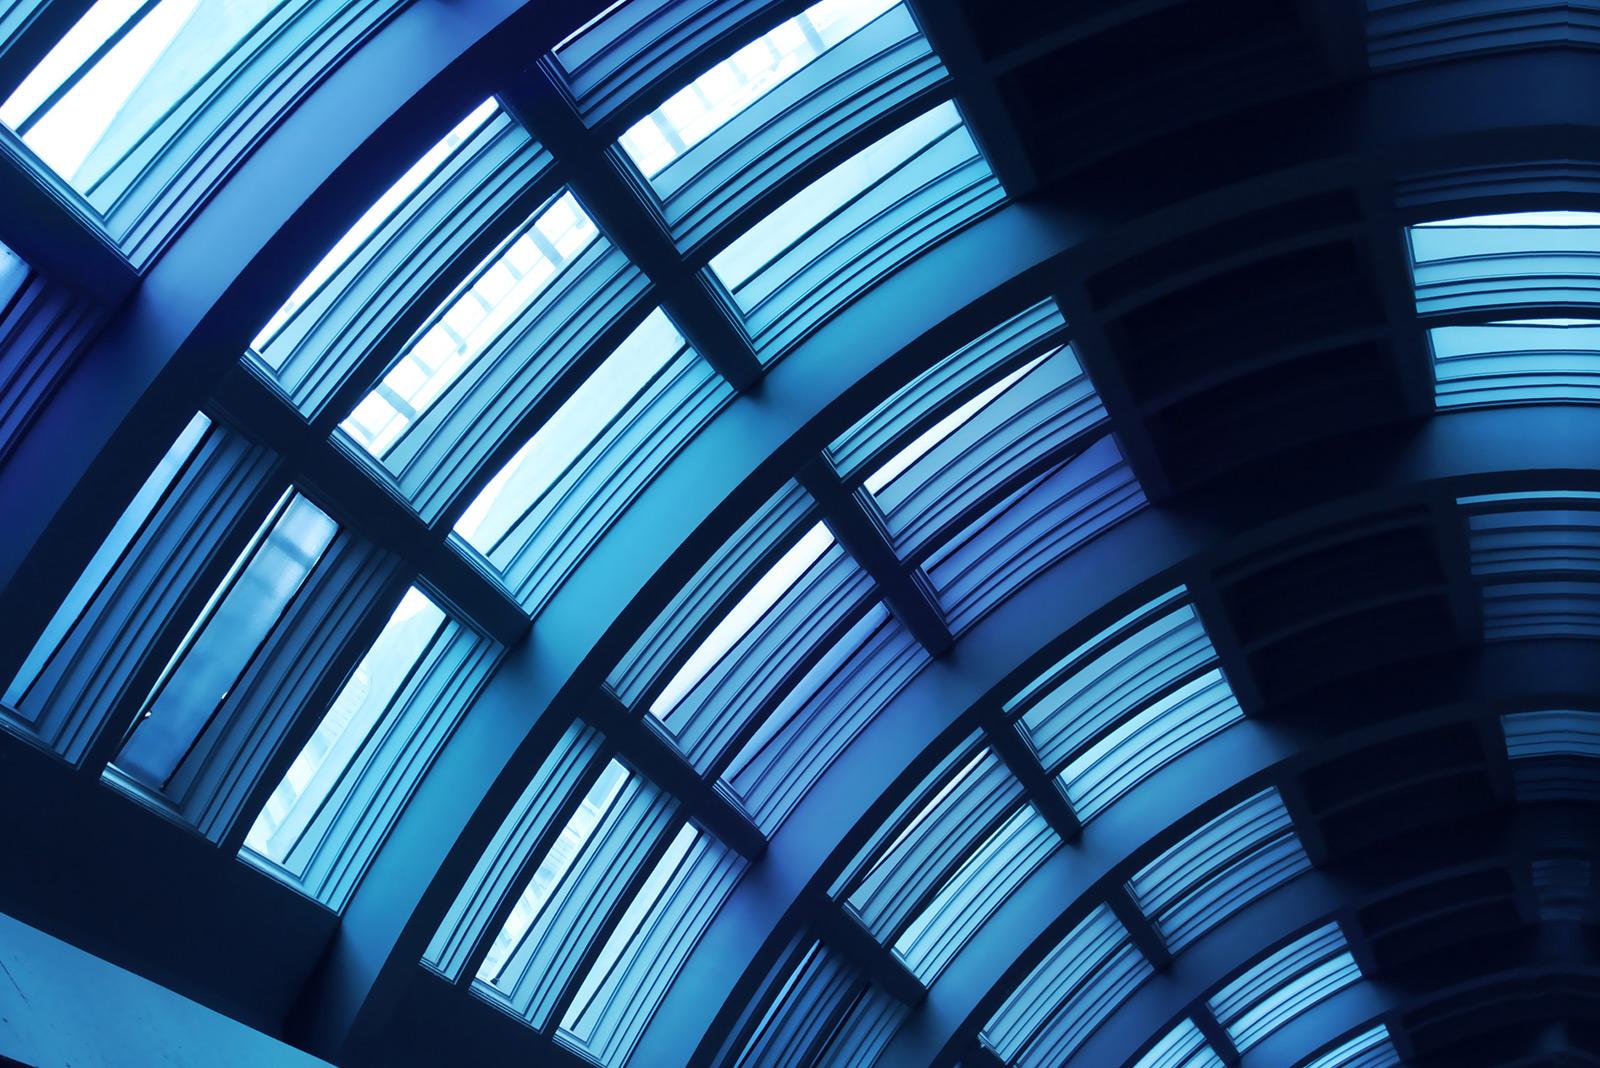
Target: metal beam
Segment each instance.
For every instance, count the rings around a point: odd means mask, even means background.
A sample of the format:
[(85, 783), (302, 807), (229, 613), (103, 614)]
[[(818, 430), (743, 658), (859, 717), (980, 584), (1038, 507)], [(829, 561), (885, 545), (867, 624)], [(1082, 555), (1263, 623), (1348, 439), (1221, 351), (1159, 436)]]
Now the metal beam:
[(822, 517), (840, 543), (875, 582), (887, 606), (932, 656), (943, 656), (955, 641), (931, 592), (899, 558), (884, 529), (858, 495), (847, 490), (824, 455), (802, 466), (796, 478), (817, 502)]
[(701, 276), (687, 266), (666, 232), (607, 151), (584, 126), (544, 67), (534, 63), (498, 93), (502, 102), (556, 158), (558, 170), (595, 223), (650, 280), (661, 304), (691, 345), (739, 391), (750, 391), (761, 381), (762, 368), (744, 334)]
[(807, 902), (812, 921), (812, 929), (822, 941), (855, 965), (874, 985), (905, 1004), (915, 1006), (925, 998), (927, 990), (892, 949), (881, 944), (860, 922), (841, 905), (825, 895), (820, 895)]

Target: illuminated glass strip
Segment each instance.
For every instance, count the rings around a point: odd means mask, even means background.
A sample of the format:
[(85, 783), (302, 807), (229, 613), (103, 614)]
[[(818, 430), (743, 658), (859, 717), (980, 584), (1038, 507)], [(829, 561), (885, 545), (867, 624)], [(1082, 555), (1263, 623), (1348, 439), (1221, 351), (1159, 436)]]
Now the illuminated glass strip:
[(482, 489), (455, 524), (452, 536), (473, 549), (532, 613), (537, 611), (669, 459), (735, 395), (732, 387), (692, 350), (662, 312), (655, 310), (616, 348)]
[(417, 308), (424, 295), (450, 283), (452, 275), (472, 266), (463, 261), (466, 251), (508, 224), (506, 210), (545, 174), (553, 160), (492, 98), (480, 105), (410, 167), (326, 253), (255, 336), (248, 356), (253, 367), (275, 380), (305, 416), (316, 416), (363, 362), (390, 345), (398, 321)]
[(1531, 320), (1437, 327), (1428, 331), (1435, 361), (1436, 397), (1439, 408), (1479, 407), (1510, 404), (1600, 402), (1600, 323), (1586, 320)]
[(479, 968), (471, 989), (543, 1030), (557, 1002), (614, 907), (618, 906), (632, 879), (667, 832), (678, 804), (657, 788), (612, 762), (602, 773), (547, 854), (541, 860)]
[(1154, 971), (1107, 905), (1097, 906), (1034, 968), (983, 1027), (981, 1037), (1004, 1060), (1025, 1068), (1060, 1065), (1068, 1060), (1077, 1049)]
[(734, 755), (718, 781), (745, 808), (765, 835), (770, 835), (851, 741), (932, 659), (923, 646), (880, 604), (874, 606), (830, 647), (778, 703)]
[(1192, 1020), (1185, 1018), (1176, 1025), (1129, 1068), (1225, 1068), (1225, 1063), (1207, 1043), (1204, 1036)]
[(1507, 714), (1501, 717), (1506, 742), (1507, 756), (1514, 761), (1552, 757), (1577, 757), (1600, 759), (1600, 712), (1568, 710), (1551, 710)]
[(1112, 437), (1106, 436), (1085, 448), (1083, 452), (1014, 490), (930, 552), (923, 565), (953, 632), (960, 635), (1044, 570), (1149, 504)]
[(46, 408), (83, 353), (95, 339), (108, 311), (102, 303), (41, 273), (31, 271), (27, 263), (5, 246), (0, 244), (0, 466)]
[(812, 183), (729, 244), (711, 260), (709, 269), (741, 316), (762, 361), (770, 363), (866, 289), (903, 264), (999, 205), (1005, 196), (952, 103), (943, 104), (906, 123)]
[(1411, 227), (1409, 233), (1418, 311), (1422, 315), (1503, 309), (1558, 308), (1600, 303), (1600, 215), (1578, 212), (1539, 212), (1448, 220)]
[(1021, 711), (1019, 723), (1045, 767), (1054, 769), (1133, 714), (1166, 697), (1216, 663), (1216, 653), (1193, 606), (1186, 602), (1187, 590), (1180, 586), (1135, 610), (1065, 656), (1006, 704), (1007, 712)]
[(735, 1052), (723, 1061), (738, 1068), (787, 1068), (799, 1064), (872, 1065), (909, 1013), (909, 1007), (871, 984), (819, 942), (813, 942), (802, 952), (791, 951), (781, 960), (765, 983), (770, 999), (744, 1033), (734, 1041)]
[(1051, 346), (1065, 331), (1066, 323), (1053, 300), (1046, 300), (1017, 314), (946, 357), (908, 383), (836, 439), (828, 448), (829, 458), (842, 479), (853, 483), (859, 473), (877, 464), (932, 423), (943, 418), (997, 378), (1003, 376)]
[(1002, 903), (1060, 844), (1060, 838), (1031, 803), (1022, 807), (975, 849), (894, 941), (893, 950), (922, 982), (930, 985), (957, 952)]
[(1220, 670), (1213, 669), (1129, 718), (1066, 765), (1058, 779), (1080, 821), (1088, 821), (1145, 778), (1209, 738), (1243, 719), (1243, 712)]
[(1254, 900), (1309, 869), (1311, 864), (1294, 832), (1290, 818), (1275, 788), (1268, 788), (1208, 822), (1149, 863), (1128, 881), (1128, 891), (1174, 953)]
[(817, 649), (859, 618), (872, 594), (872, 582), (824, 526), (820, 524), (807, 531), (729, 611), (647, 707), (650, 721), (663, 729), (695, 767), (704, 769), (733, 743), (740, 730), (760, 715), (788, 674)]
[(414, 789), (480, 689), (498, 657), (494, 645), (450, 618), (418, 589), (409, 589), (253, 822), (241, 855), (336, 910), (341, 910)]
[(103, 215), (108, 231), (138, 267), (148, 264), (237, 164), (332, 67), (355, 49), (403, 4), (403, 0), (354, 0), (338, 4), (293, 0), (97, 0), (0, 106), (0, 118)]
[(1400, 1064), (1400, 1058), (1393, 1045), (1386, 1027), (1381, 1024), (1337, 1045), (1332, 1049), (1302, 1064), (1301, 1068), (1394, 1068)]
[(679, 969), (747, 867), (744, 859), (687, 824), (677, 833), (610, 934), (563, 1015), (557, 1037), (607, 1068), (618, 1068), (628, 1060), (643, 1030), (668, 992)]
[[(1506, 639), (1553, 636), (1580, 637), (1600, 635), (1600, 512), (1585, 493), (1524, 494), (1506, 500), (1465, 498), (1459, 502), (1467, 513), (1470, 566), (1482, 593), (1485, 638)], [(1493, 509), (1499, 502), (1511, 507)]]
[(760, 570), (761, 561), (777, 553), (778, 547), (803, 524), (812, 506), (811, 498), (792, 480), (767, 501), (684, 585), (608, 677), (607, 684), (630, 708), (640, 701), (652, 686), (661, 682), (674, 657), (685, 651), (691, 634), (705, 626), (722, 602), (731, 597), (742, 581)]
[(911, 919), (918, 903), (928, 898), (941, 883), (947, 882), (956, 865), (997, 829), (1023, 796), (1022, 786), (992, 749), (963, 746), (920, 785), (852, 864), (852, 870), (872, 863), (856, 877), (845, 902), (872, 934), (885, 941)]
[(1106, 423), (1106, 412), (1069, 347), (1040, 355), (1010, 371), (929, 428), (865, 477), (864, 484), (882, 511), (890, 534), (902, 555), (913, 555), (957, 527), (1007, 484), (1061, 455)]
[(751, 204), (888, 116), (937, 90), (949, 77), (906, 6), (890, 0), (823, 0), (743, 48), (674, 95), (624, 133), (618, 147), (638, 171), (637, 178), (681, 248), (699, 247), (734, 225)]
[(1272, 1032), (1321, 1001), (1363, 978), (1338, 925), (1332, 922), (1305, 935), (1275, 951), (1247, 969), (1209, 999), (1208, 1005), (1243, 1054)]
[(423, 955), (423, 962), (453, 981), (458, 979), (480, 942), (485, 938), (495, 913), (543, 841), (556, 833), (555, 825), (563, 809), (575, 803), (574, 795), (583, 776), (592, 766), (601, 744), (599, 733), (580, 722), (570, 725), (542, 762), (469, 876)]
[(126, 703), (144, 698), (129, 688), (150, 648), (176, 615), (186, 593), (218, 555), (240, 515), (265, 491), (274, 460), (268, 453), (203, 416), (195, 416), (183, 430), (105, 538), (6, 689), (4, 723), (25, 732), (73, 763), (83, 758), (92, 736)]
[(897, 0), (822, 0), (763, 34), (680, 89), (624, 133), (618, 142), (644, 176), (651, 178), (782, 83), (892, 7)]

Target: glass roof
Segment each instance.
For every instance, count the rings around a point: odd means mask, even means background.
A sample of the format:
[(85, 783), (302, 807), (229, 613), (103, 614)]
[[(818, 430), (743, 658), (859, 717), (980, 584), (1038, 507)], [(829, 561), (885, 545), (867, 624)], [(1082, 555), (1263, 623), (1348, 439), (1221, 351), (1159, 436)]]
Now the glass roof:
[(622, 135), (618, 142), (647, 178), (651, 178), (689, 149), (829, 49), (896, 4), (897, 0), (821, 0), (757, 38), (683, 87)]
[(278, 5), (270, 0), (98, 0), (0, 106), (0, 116), (43, 161), (82, 192), (88, 193), (104, 175)]

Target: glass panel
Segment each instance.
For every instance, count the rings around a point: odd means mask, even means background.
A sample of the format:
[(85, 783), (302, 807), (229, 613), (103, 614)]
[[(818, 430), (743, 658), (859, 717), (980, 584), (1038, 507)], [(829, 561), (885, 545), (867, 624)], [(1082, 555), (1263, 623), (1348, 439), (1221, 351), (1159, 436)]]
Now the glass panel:
[(381, 458), (423, 411), (433, 404), (456, 379), (575, 256), (597, 236), (595, 226), (570, 193), (562, 193), (540, 212), (529, 226), (495, 252), (471, 274), (470, 280), (441, 310), (339, 427), (371, 455)]
[(827, 173), (752, 227), (711, 260), (710, 267), (746, 313), (751, 310), (740, 296), (739, 289), (773, 259), (849, 203), (852, 199), (913, 159), (922, 150), (962, 124), (955, 104), (947, 102), (908, 122)]
[(494, 983), (518, 945), (537, 919), (546, 902), (578, 857), (620, 792), (628, 777), (627, 769), (613, 760), (606, 767), (584, 798), (535, 872), (507, 918), (477, 973), (478, 980)]
[(302, 281), (251, 342), (251, 348), (270, 366), (277, 370), (290, 351), (268, 352), (268, 345), (282, 327), (372, 235), (383, 223), (395, 214), (412, 194), (437, 171), (458, 147), (462, 144), (497, 111), (497, 102), (491, 98), (480, 105), (406, 171), (354, 224)]
[(67, 634), (150, 517), (193, 454), (211, 424), (206, 416), (197, 413), (190, 421), (130, 503), (78, 579), (6, 691), (4, 702), (15, 709)]
[(864, 485), (873, 494), (879, 493), (899, 476), (1009, 389), (1014, 384), (1054, 353), (1057, 349), (1032, 360), (1010, 372), (937, 422), (865, 478)]
[(254, 822), (245, 842), (246, 847), (281, 865), (344, 772), (445, 622), (445, 613), (415, 588), (408, 591), (317, 727)]
[(81, 192), (87, 192), (204, 79), (280, 2), (275, 0), (98, 0), (0, 106), (0, 116), (42, 160)]
[(485, 487), (456, 523), (453, 531), (495, 564), (504, 566), (496, 557), (504, 538), (636, 396), (660, 373), (684, 346), (683, 338), (659, 309), (651, 313), (588, 378)]
[(162, 789), (245, 669), (334, 537), (338, 526), (318, 508), (296, 494), (280, 505), (228, 574), (162, 674), (115, 762), (117, 769), (155, 791)]
[(652, 715), (662, 719), (780, 599), (834, 543), (834, 537), (824, 524), (818, 523), (778, 560), (768, 572), (750, 589), (718, 624), (667, 684), (648, 708)]
[(647, 178), (653, 177), (678, 157), (820, 55), (894, 6), (897, 0), (823, 0), (749, 44), (690, 83), (622, 135), (620, 145)]

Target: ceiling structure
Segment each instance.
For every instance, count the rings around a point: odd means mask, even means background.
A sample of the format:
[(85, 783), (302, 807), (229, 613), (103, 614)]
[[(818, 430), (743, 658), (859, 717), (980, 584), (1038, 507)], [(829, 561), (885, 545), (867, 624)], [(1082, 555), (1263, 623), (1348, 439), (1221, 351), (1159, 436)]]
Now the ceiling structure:
[[(692, 0), (144, 5), (27, 0), (0, 9), (0, 511), (0, 786), (1, 910), (335, 1064), (869, 1065), (1572, 1065), (1600, 1060), (1595, 802), (1600, 799), (1600, 435), (1595, 384), (1600, 206), (1600, 64), (1589, 6), (1512, 0), (1151, 0), (1101, 4)], [(36, 70), (81, 19), (98, 33), (42, 87)], [(90, 143), (73, 140), (108, 96), (123, 101)], [(163, 56), (142, 82), (133, 50)]]

